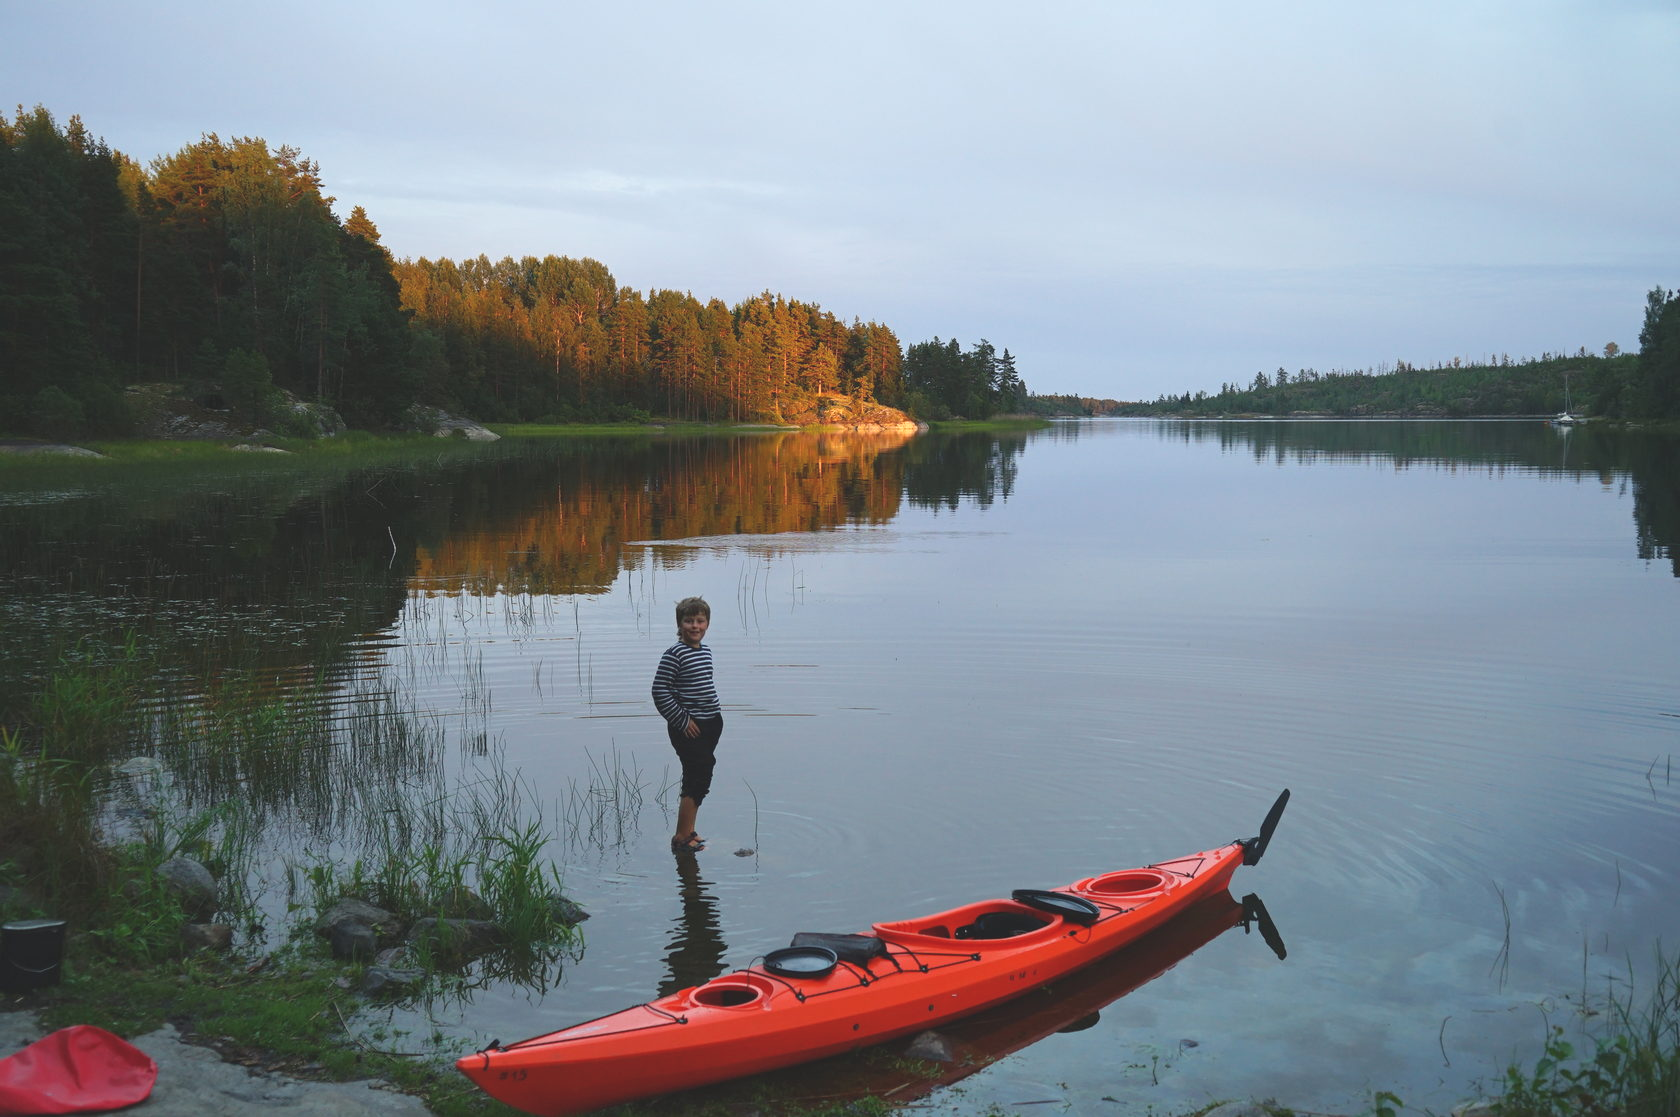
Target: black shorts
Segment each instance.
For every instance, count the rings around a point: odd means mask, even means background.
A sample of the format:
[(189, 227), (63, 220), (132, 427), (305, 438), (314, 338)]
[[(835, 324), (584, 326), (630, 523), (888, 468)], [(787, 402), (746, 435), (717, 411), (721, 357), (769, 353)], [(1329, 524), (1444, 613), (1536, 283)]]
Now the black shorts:
[(697, 805), (703, 801), (710, 789), (715, 762), (715, 752), (723, 727), (723, 717), (719, 715), (708, 719), (692, 719), (701, 731), (697, 737), (687, 737), (682, 730), (673, 728), (667, 723), (668, 736), (682, 766), (681, 796), (692, 799)]

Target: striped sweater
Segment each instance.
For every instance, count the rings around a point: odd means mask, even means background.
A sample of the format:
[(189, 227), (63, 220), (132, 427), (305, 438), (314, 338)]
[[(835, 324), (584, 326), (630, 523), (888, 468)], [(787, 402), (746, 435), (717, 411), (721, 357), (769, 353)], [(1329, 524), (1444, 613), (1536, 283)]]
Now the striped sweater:
[(660, 660), (652, 686), (652, 696), (656, 707), (672, 728), (680, 732), (685, 729), (689, 719), (707, 719), (721, 716), (721, 708), (714, 684), (711, 650), (703, 644), (695, 648), (679, 642), (664, 652)]

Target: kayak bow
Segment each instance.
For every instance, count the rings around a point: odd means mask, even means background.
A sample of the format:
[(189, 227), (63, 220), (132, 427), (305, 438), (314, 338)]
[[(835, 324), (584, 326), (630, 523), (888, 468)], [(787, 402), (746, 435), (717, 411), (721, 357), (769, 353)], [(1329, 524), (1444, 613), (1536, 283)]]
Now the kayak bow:
[(1008, 899), (985, 900), (920, 918), (878, 923), (862, 935), (801, 934), (790, 947), (767, 954), (759, 963), (664, 997), (564, 1029), (462, 1057), (456, 1067), (491, 1096), (535, 1115), (555, 1117), (762, 1072), (894, 1039), (981, 1011), (1061, 978), (1123, 947), (1226, 888), (1237, 867), (1260, 860), (1289, 798), (1281, 793), (1256, 837), (1139, 868), (1105, 872), (1054, 890), (1020, 889)]

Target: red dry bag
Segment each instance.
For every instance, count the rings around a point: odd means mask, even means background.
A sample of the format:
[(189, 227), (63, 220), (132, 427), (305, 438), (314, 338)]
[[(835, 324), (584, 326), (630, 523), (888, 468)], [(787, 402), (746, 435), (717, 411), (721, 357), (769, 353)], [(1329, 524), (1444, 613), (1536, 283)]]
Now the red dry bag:
[(0, 1116), (72, 1113), (113, 1109), (136, 1104), (149, 1096), (157, 1078), (157, 1065), (150, 1057), (113, 1034), (92, 1025), (78, 1025), (56, 1031), (0, 1061)]

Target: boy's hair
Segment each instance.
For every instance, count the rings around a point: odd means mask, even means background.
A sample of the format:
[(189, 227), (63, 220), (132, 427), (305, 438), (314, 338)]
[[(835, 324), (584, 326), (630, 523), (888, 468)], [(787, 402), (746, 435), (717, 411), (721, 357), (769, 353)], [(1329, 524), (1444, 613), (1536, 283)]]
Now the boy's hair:
[(710, 607), (703, 598), (695, 596), (683, 599), (676, 604), (676, 619), (679, 624), (687, 617), (698, 615), (702, 615), (709, 620), (711, 613)]

